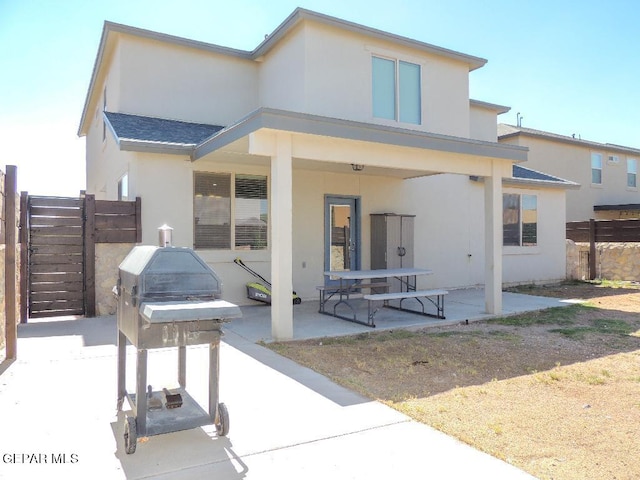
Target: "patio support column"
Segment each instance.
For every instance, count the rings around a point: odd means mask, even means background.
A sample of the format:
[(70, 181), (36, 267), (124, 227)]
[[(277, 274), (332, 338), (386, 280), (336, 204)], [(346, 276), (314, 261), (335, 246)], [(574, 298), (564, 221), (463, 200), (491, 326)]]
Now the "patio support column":
[(271, 222), (271, 271), (272, 285), (271, 326), (272, 336), (275, 341), (293, 339), (293, 316), (292, 293), (293, 289), (292, 268), (292, 157), (291, 134), (278, 132), (275, 139), (275, 151), (271, 159)]
[(502, 176), (498, 161), (492, 160), (491, 175), (484, 178), (485, 214), (485, 308), (487, 313), (494, 314), (502, 313), (502, 213)]

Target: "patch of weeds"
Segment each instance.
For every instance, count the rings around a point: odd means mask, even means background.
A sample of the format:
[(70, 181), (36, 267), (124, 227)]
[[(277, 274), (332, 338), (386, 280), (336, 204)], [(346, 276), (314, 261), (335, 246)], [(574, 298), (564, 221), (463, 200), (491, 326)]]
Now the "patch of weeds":
[(559, 328), (547, 330), (552, 333), (557, 333), (564, 336), (569, 338), (578, 340), (583, 339), (585, 335), (589, 333), (593, 333), (594, 329), (590, 327), (580, 327), (567, 328)]
[(615, 319), (594, 319), (591, 326), (578, 326), (570, 328), (566, 328), (550, 329), (549, 332), (558, 333), (572, 339), (582, 339), (588, 334), (621, 335), (631, 335), (636, 329), (623, 320)]
[(597, 386), (606, 384), (606, 379), (596, 374), (588, 374), (578, 373), (576, 376), (576, 380), (582, 382), (587, 383), (588, 385)]
[(546, 385), (551, 385), (559, 381), (561, 377), (558, 375), (552, 375), (549, 373), (545, 372), (543, 373), (534, 373), (533, 377), (536, 383)]
[(517, 344), (523, 340), (522, 336), (509, 332), (502, 331), (498, 330), (493, 330), (486, 333), (492, 337), (511, 342)]
[(499, 424), (495, 423), (493, 424), (489, 424), (488, 426), (491, 431), (496, 435), (498, 435), (498, 436), (503, 434), (503, 427)]
[(547, 325), (551, 324), (558, 325), (569, 325), (575, 323), (576, 317), (586, 308), (582, 305), (572, 305), (564, 307), (555, 307), (532, 313), (498, 318), (487, 320), (487, 324), (494, 324), (508, 326), (515, 326), (526, 327), (536, 325)]
[(400, 329), (396, 330), (383, 331), (373, 334), (366, 334), (371, 335), (371, 339), (382, 342), (392, 340), (397, 340), (414, 338), (420, 335), (415, 332), (407, 330)]
[(602, 280), (596, 280), (589, 282), (594, 285), (605, 288), (610, 288), (614, 289), (621, 288), (633, 288), (637, 289), (637, 283), (631, 282), (630, 281), (614, 280), (600, 279)]
[(615, 319), (596, 319), (593, 323), (598, 332), (602, 333), (606, 333), (624, 335), (628, 335), (634, 332), (635, 328), (623, 320)]
[(468, 335), (473, 333), (474, 332), (469, 332), (449, 331), (442, 331), (444, 332), (427, 333), (426, 335), (427, 337), (438, 338), (447, 338), (457, 336)]

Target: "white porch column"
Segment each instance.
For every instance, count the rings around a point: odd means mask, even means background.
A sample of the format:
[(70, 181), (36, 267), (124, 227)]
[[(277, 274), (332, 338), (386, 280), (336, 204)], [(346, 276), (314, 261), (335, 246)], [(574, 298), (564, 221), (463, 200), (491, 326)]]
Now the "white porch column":
[(491, 176), (484, 177), (485, 209), (485, 304), (486, 312), (492, 314), (502, 314), (502, 226), (503, 222), (502, 215), (502, 177), (498, 162), (494, 160), (492, 161)]
[(288, 340), (293, 338), (293, 316), (292, 293), (293, 289), (292, 270), (292, 156), (291, 135), (286, 133), (278, 132), (276, 136), (275, 155), (271, 157), (271, 259), (272, 298), (271, 309), (271, 327), (273, 340)]

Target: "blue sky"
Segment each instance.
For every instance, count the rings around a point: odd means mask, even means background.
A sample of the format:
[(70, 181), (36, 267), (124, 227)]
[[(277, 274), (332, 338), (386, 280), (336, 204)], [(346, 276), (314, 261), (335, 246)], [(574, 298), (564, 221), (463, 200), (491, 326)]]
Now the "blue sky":
[(8, 164), (18, 166), (19, 189), (38, 195), (76, 195), (85, 187), (84, 140), (77, 137), (78, 126), (101, 34), (104, 19), (120, 23), (240, 49), (252, 50), (298, 6), (487, 59), (489, 63), (470, 75), (470, 97), (512, 107), (512, 111), (499, 117), (501, 122), (515, 124), (518, 111), (523, 117), (523, 126), (569, 135), (576, 134), (585, 139), (640, 148), (640, 28), (640, 2), (633, 0), (539, 0), (535, 1), (471, 0), (327, 0), (323, 1), (285, 0), (207, 0), (0, 0), (0, 116), (1, 168)]

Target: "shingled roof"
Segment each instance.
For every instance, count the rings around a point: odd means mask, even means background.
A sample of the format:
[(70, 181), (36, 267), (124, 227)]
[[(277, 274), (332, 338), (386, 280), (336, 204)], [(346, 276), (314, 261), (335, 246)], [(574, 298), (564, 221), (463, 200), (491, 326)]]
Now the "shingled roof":
[(194, 123), (151, 117), (111, 112), (103, 112), (119, 143), (123, 141), (162, 144), (193, 147), (225, 127), (215, 125)]
[[(575, 189), (580, 187), (581, 184), (524, 167), (520, 165), (512, 164), (512, 177), (506, 177), (502, 179), (505, 184), (524, 185), (529, 185), (535, 187), (549, 187)], [(474, 176), (469, 177), (475, 181), (481, 181), (483, 177)]]

